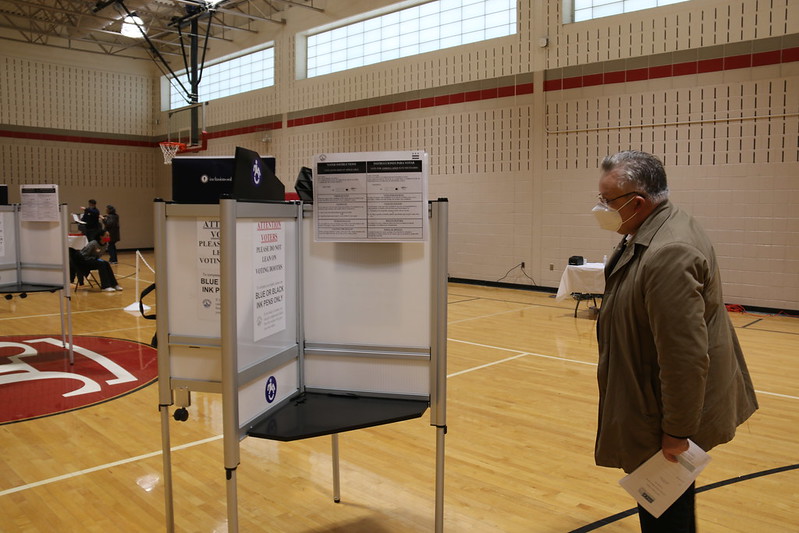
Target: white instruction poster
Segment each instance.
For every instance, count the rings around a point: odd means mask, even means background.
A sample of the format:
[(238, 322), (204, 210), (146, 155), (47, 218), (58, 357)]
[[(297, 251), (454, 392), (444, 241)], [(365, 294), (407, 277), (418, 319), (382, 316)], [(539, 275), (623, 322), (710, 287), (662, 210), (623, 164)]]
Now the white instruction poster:
[(314, 224), (316, 241), (345, 242), (422, 242), (428, 239), (428, 217), (427, 200), (428, 178), (428, 154), (423, 151), (403, 152), (371, 152), (328, 154), (317, 155), (314, 160)]
[(286, 328), (285, 274), (285, 229), (280, 221), (257, 221), (255, 229), (253, 243), (253, 278), (254, 296), (253, 301), (254, 333), (254, 343)]
[(221, 315), (220, 272), (220, 220), (197, 220), (197, 287), (200, 304), (198, 310), (198, 318), (205, 319), (218, 319)]
[(21, 205), (20, 220), (24, 221), (37, 222), (41, 221), (50, 222), (56, 222), (60, 220), (58, 201), (58, 185), (21, 185), (20, 189)]

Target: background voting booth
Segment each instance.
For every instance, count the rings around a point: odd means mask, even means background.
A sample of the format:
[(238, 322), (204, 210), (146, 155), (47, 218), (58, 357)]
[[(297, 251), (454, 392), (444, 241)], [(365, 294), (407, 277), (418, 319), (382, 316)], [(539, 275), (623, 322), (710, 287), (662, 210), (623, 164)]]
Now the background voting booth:
[(71, 310), (71, 287), (69, 281), (67, 241), (68, 221), (67, 206), (58, 204), (58, 190), (56, 185), (22, 185), (21, 190), (21, 204), (0, 205), (0, 292), (9, 300), (16, 294), (23, 298), (29, 293), (61, 291), (59, 298), (63, 347), (69, 347), (69, 361), (73, 364)]
[(420, 417), (430, 407), (430, 422), (436, 429), (435, 531), (443, 531), (444, 436), (446, 431), (446, 334), (447, 200), (431, 201), (423, 214), (429, 221), (429, 238), (419, 242), (327, 242), (314, 239), (314, 205), (283, 202), (252, 202), (222, 199), (218, 205), (180, 204), (155, 201), (157, 330), (159, 355), (159, 396), (162, 430), (167, 529), (174, 529), (168, 408), (176, 404), (175, 419), (184, 419), (191, 391), (222, 393), (224, 454), (229, 531), (238, 531), (236, 484), (240, 440), (249, 437), (288, 441), (331, 434), (334, 501), (339, 501), (338, 436), (340, 432)]

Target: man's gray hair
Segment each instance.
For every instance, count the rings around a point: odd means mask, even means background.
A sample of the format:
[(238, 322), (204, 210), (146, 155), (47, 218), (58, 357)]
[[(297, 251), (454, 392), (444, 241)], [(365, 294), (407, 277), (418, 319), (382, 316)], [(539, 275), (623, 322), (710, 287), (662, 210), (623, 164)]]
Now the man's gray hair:
[(615, 170), (619, 172), (620, 184), (632, 182), (638, 191), (645, 193), (653, 203), (659, 204), (668, 199), (669, 193), (665, 171), (661, 162), (657, 157), (645, 152), (630, 150), (605, 157), (601, 164), (602, 172), (609, 172)]

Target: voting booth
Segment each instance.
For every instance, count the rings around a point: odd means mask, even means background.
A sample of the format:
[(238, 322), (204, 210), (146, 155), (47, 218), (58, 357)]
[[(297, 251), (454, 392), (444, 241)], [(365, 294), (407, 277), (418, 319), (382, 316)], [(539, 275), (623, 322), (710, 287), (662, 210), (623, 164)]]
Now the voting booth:
[(219, 205), (155, 202), (156, 299), (159, 360), (159, 407), (161, 414), (167, 529), (174, 529), (169, 431), (170, 408), (177, 407), (174, 417), (184, 421), (192, 390), (222, 394), (225, 480), (229, 531), (238, 531), (236, 484), (240, 441), (246, 437), (289, 441), (331, 434), (334, 500), (339, 502), (338, 433), (420, 417), (428, 410), (436, 435), (435, 531), (443, 530), (443, 474), (446, 419), (447, 201), (413, 197), (424, 202), (424, 232), (393, 232), (396, 241), (363, 242), (315, 239), (315, 228), (325, 200), (317, 198), (314, 206), (300, 202), (258, 202), (221, 198)]
[(70, 364), (75, 363), (72, 348), (71, 300), (71, 286), (69, 282), (69, 265), (67, 245), (68, 219), (67, 206), (58, 204), (58, 190), (56, 185), (22, 185), (21, 190), (21, 204), (0, 205), (0, 293), (10, 300), (15, 294), (24, 299), (29, 293), (42, 292), (59, 292), (59, 303), (63, 346), (68, 347)]

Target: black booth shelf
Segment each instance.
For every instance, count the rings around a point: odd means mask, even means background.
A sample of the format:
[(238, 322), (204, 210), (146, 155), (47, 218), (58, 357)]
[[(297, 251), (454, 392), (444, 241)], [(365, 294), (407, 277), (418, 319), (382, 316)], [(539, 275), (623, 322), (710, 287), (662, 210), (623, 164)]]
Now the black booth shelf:
[(306, 392), (294, 396), (273, 411), (269, 411), (266, 416), (254, 423), (247, 432), (247, 436), (282, 441), (290, 441), (333, 434), (421, 417), (429, 405), (428, 400), (421, 400), (374, 397), (343, 393)]
[(20, 282), (7, 285), (0, 286), (0, 294), (32, 293), (35, 292), (54, 292), (63, 289), (63, 285), (49, 285)]

